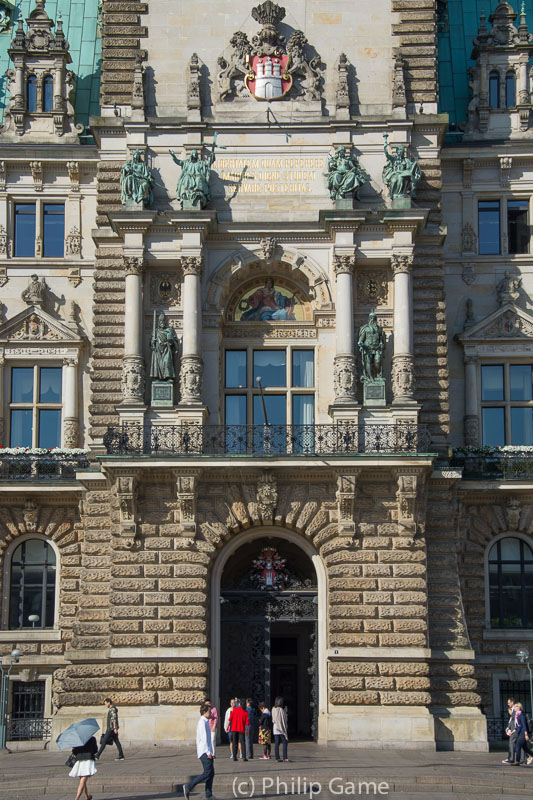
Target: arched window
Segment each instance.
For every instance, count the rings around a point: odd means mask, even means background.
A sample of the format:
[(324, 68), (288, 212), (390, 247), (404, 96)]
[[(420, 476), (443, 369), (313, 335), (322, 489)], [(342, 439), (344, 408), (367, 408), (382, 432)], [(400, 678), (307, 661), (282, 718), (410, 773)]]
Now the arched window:
[(52, 76), (48, 75), (44, 77), (43, 86), (43, 112), (51, 112), (53, 109), (53, 80)]
[(37, 80), (35, 76), (29, 76), (27, 80), (27, 110), (30, 112), (35, 112), (37, 109)]
[(506, 73), (506, 81), (505, 85), (506, 93), (506, 108), (513, 108), (516, 104), (515, 93), (515, 74), (512, 70)]
[(56, 555), (53, 547), (44, 540), (35, 538), (23, 541), (13, 552), (11, 559), (9, 620), (9, 629), (32, 628), (50, 628), (54, 627), (56, 582)]
[(492, 71), (489, 75), (489, 105), (493, 108), (499, 108), (499, 73), (496, 71)]
[(533, 628), (533, 550), (525, 541), (517, 537), (506, 537), (497, 541), (490, 549), (488, 560), (491, 628)]

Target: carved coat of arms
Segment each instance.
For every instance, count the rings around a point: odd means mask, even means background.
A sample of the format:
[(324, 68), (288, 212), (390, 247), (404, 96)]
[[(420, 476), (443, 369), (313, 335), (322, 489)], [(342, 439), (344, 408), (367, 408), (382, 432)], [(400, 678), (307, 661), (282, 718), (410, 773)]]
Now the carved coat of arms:
[(280, 557), (277, 551), (274, 547), (267, 546), (262, 549), (259, 557), (253, 560), (250, 575), (250, 579), (253, 584), (262, 590), (282, 589), (287, 584), (289, 577), (286, 567), (286, 559)]
[(260, 100), (271, 100), (283, 97), (290, 89), (292, 85), (292, 77), (288, 72), (290, 56), (280, 54), (271, 56), (256, 55), (249, 57), (250, 72), (245, 78), (245, 82), (252, 95)]

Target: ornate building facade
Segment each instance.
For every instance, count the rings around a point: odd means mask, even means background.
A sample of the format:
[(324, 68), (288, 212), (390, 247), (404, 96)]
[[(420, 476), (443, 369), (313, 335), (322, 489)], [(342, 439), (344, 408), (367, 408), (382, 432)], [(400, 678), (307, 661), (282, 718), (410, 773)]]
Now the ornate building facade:
[[(0, 436), (1, 653), (22, 652), (11, 673), (8, 709), (10, 742), (53, 737), (79, 716), (99, 715), (107, 694), (120, 706), (124, 741), (191, 742), (199, 704), (207, 695), (221, 709), (235, 693), (268, 701), (282, 693), (291, 709), (291, 732), (322, 742), (486, 750), (488, 716), (497, 717), (498, 680), (524, 679), (512, 650), (527, 641), (527, 611), (508, 613), (508, 606), (527, 605), (531, 505), (526, 480), (468, 481), (473, 455), (449, 449), (478, 444), (503, 407), (504, 425), (518, 425), (512, 391), (526, 391), (527, 341), (533, 321), (522, 304), (527, 257), (508, 258), (510, 241), (524, 243), (523, 159), (527, 157), (530, 40), (522, 27), (504, 44), (482, 29), (475, 46), (474, 93), (460, 144), (447, 145), (448, 116), (438, 113), (437, 34), (446, 37), (442, 5), (429, 0), (377, 0), (372, 4), (263, 4), (203, 2), (92, 0), (76, 3), (25, 0), (9, 11), (0, 45), (9, 80), (0, 140)], [(495, 201), (511, 226), (501, 258), (478, 258), (477, 179), (490, 181), (480, 194), (482, 221), (493, 240)], [(484, 93), (496, 67), (510, 98), (513, 72), (520, 103), (495, 117)], [(501, 577), (507, 547), (517, 547), (521, 585), (511, 598)], [(497, 395), (501, 360), (506, 400), (483, 400), (483, 379)], [(478, 282), (479, 298), (463, 308), (464, 285)], [(496, 158), (492, 141), (510, 130)]]

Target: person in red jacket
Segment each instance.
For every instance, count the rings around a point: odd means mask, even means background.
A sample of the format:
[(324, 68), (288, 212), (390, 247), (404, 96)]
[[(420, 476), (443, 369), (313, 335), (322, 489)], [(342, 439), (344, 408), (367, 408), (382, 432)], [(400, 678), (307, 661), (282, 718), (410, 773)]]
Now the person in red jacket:
[(234, 707), (230, 714), (229, 723), (232, 736), (232, 756), (234, 761), (237, 761), (238, 744), (240, 743), (241, 751), (245, 756), (242, 760), (247, 761), (245, 746), (245, 730), (249, 725), (249, 717), (245, 707), (245, 702), (241, 701), (239, 706)]

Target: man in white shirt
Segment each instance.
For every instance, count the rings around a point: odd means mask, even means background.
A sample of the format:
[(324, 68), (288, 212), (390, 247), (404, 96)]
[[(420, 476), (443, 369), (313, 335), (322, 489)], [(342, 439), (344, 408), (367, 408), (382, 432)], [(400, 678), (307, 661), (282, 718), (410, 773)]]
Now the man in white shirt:
[(214, 776), (214, 758), (211, 733), (209, 722), (211, 715), (211, 709), (210, 705), (204, 703), (200, 708), (200, 719), (197, 726), (196, 737), (197, 755), (201, 762), (203, 769), (203, 773), (195, 777), (187, 784), (183, 784), (183, 793), (186, 800), (189, 800), (190, 793), (195, 786), (200, 783), (205, 782), (205, 794), (206, 798), (211, 798), (212, 794), (212, 787)]

